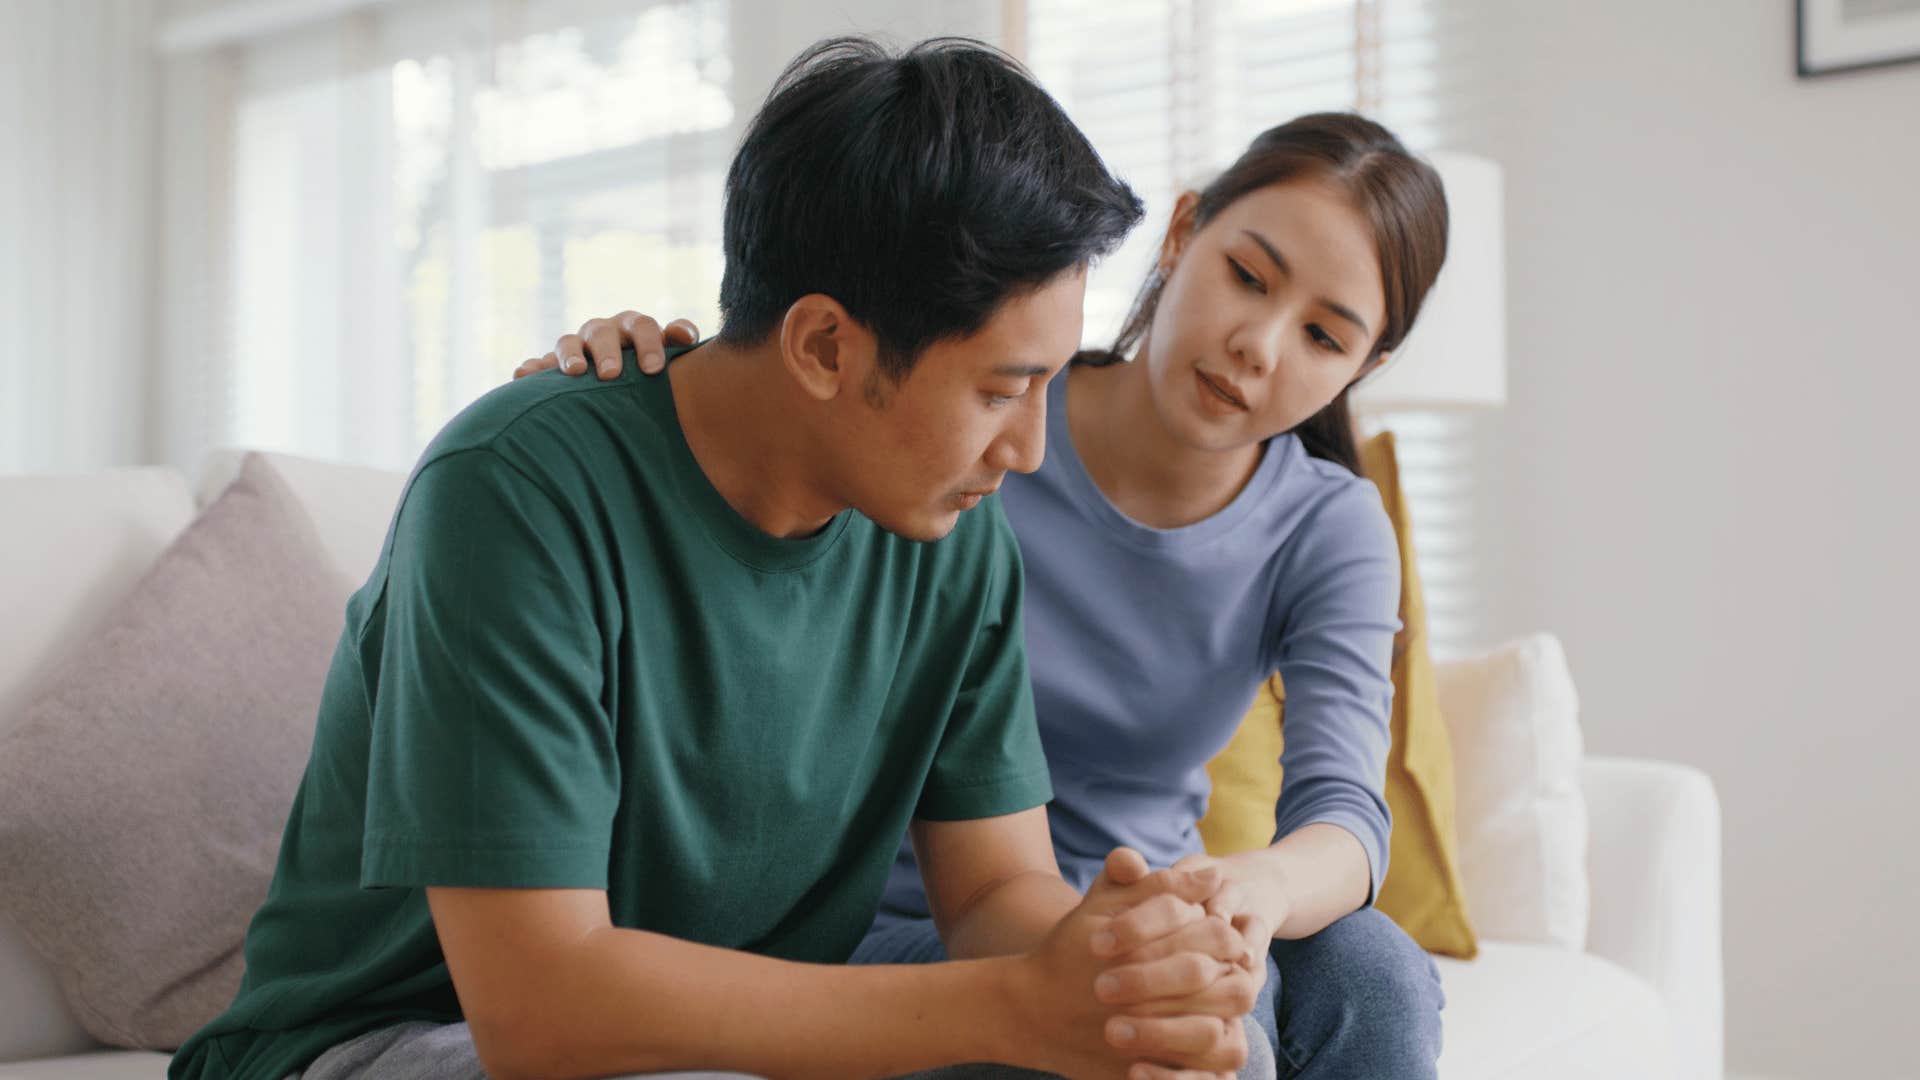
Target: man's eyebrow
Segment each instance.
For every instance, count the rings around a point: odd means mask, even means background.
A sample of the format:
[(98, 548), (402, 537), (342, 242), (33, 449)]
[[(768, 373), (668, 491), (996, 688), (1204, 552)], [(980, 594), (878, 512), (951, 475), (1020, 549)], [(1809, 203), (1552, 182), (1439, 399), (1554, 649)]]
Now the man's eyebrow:
[(1025, 364), (1015, 364), (998, 365), (992, 372), (996, 375), (1012, 378), (1037, 378), (1048, 374), (1054, 369), (1047, 365)]
[[(1285, 259), (1274, 245), (1254, 230), (1243, 230), (1244, 234), (1262, 248), (1284, 275), (1291, 276), (1291, 271)], [(1318, 302), (1337, 315), (1355, 324), (1362, 332), (1370, 335), (1371, 331), (1364, 319), (1348, 307), (1323, 297)]]

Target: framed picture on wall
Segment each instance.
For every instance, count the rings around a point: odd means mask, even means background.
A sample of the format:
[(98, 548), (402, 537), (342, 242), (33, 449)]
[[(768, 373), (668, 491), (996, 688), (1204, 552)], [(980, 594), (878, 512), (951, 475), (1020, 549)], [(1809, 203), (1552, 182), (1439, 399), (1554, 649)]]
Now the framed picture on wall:
[(1920, 61), (1920, 0), (1796, 0), (1797, 12), (1798, 71), (1801, 78), (1908, 62)]

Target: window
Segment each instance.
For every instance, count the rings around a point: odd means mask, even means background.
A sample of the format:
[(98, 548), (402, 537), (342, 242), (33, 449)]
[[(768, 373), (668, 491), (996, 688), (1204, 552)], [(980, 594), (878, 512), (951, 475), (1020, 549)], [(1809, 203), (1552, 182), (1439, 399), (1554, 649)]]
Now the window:
[(527, 5), (411, 5), (250, 46), (241, 61), (233, 127), (232, 373), (225, 441), (394, 467), (408, 464), (454, 412), (507, 378), (514, 366), (563, 329), (626, 307), (688, 315), (717, 326), (722, 187), (738, 114), (730, 93), (729, 5), (722, 0), (628, 5), (562, 25), (533, 25)]

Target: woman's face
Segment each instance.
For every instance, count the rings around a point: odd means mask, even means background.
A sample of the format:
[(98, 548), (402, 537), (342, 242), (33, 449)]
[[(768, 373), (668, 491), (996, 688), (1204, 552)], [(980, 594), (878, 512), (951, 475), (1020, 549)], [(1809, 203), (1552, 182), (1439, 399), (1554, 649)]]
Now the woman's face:
[(1194, 196), (1185, 196), (1176, 210), (1161, 255), (1162, 271), (1171, 266), (1149, 333), (1146, 358), (1156, 410), (1175, 437), (1198, 449), (1225, 450), (1257, 442), (1293, 428), (1329, 404), (1361, 371), (1385, 322), (1382, 274), (1370, 224), (1339, 189), (1322, 180), (1304, 179), (1268, 186), (1240, 196), (1199, 229), (1192, 228)]

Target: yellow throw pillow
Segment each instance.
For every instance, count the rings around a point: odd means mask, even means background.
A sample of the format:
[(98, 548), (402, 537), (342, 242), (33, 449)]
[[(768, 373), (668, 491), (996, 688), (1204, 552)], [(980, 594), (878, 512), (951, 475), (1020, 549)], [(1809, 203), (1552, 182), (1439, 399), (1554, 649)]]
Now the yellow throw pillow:
[[(1375, 904), (1427, 951), (1465, 959), (1477, 955), (1477, 939), (1467, 919), (1459, 871), (1451, 742), (1439, 709), (1422, 592), (1391, 432), (1384, 432), (1361, 447), (1362, 469), (1379, 489), (1398, 536), (1403, 586), (1399, 616), (1403, 626), (1395, 641), (1391, 675), (1395, 688), (1385, 794), (1393, 817), (1388, 875)], [(1218, 855), (1262, 847), (1272, 842), (1282, 777), (1279, 763), (1283, 742), (1284, 686), (1277, 674), (1263, 687), (1230, 744), (1208, 766), (1213, 789), (1208, 813), (1198, 825), (1208, 852)]]

